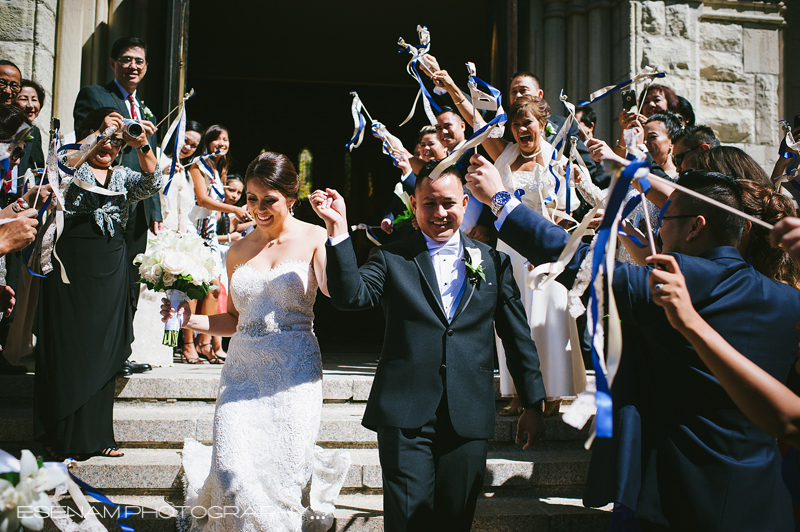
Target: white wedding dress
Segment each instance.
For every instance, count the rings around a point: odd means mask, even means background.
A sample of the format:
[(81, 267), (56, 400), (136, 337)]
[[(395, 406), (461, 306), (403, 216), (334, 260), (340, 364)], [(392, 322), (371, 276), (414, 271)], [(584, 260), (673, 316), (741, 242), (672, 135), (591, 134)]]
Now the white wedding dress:
[(210, 532), (325, 531), (333, 524), (334, 502), (342, 486), (350, 464), (349, 452), (345, 450), (324, 450), (316, 446), (322, 407), (322, 367), (320, 351), (312, 327), (317, 284), (312, 264), (296, 260), (282, 263), (263, 273), (246, 263), (237, 267), (231, 278), (230, 292), (239, 314), (237, 330), (231, 340), (226, 362), (222, 369), (214, 418), (213, 449), (192, 440), (185, 441), (183, 460), (185, 475), (186, 503), (180, 525), (185, 530)]
[[(583, 361), (576, 323), (567, 310), (568, 290), (558, 282), (551, 282), (543, 287), (538, 286), (547, 276), (548, 265), (541, 265), (529, 273), (527, 259), (499, 239), (496, 248), (510, 256), (515, 279), (518, 285), (540, 361), (540, 365), (548, 401), (577, 395), (586, 388), (585, 367)], [(566, 187), (565, 168), (567, 159), (563, 157), (553, 167), (558, 179), (545, 167), (537, 164), (534, 171), (511, 171), (510, 166), (519, 156), (519, 147), (513, 143), (508, 145), (495, 164), (500, 173), (506, 190), (519, 196), (520, 201), (538, 213), (552, 221), (555, 212), (564, 211), (568, 193), (573, 208), (578, 206), (578, 200), (573, 187)], [(504, 348), (501, 339), (497, 337), (501, 395), (505, 397), (517, 395), (512, 379), (505, 362)], [(545, 141), (541, 141), (542, 156), (544, 161), (550, 161), (553, 155), (553, 147)]]

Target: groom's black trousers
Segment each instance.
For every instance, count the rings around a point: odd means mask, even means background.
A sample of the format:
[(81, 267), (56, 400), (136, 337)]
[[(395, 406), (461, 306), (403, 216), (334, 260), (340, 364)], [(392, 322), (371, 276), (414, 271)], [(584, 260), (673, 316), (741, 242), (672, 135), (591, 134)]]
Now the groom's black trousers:
[(377, 427), (377, 434), (383, 479), (385, 532), (411, 531), (469, 531), (473, 520), (477, 498), (481, 491), (485, 475), (488, 441), (462, 438), (453, 429), (447, 406), (447, 395), (445, 391), (434, 416), (422, 427), (415, 429), (403, 429), (391, 427)]

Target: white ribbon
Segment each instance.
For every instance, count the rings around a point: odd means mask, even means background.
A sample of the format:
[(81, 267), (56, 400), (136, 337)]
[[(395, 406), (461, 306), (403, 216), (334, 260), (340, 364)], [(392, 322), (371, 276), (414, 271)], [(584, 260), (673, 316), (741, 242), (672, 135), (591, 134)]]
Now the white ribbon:
[(351, 140), (346, 146), (352, 152), (353, 149), (360, 146), (364, 136), (364, 119), (361, 113), (362, 109), (366, 112), (358, 95), (354, 90), (350, 94), (354, 97), (351, 106), (351, 111), (355, 127)]
[[(426, 26), (417, 25), (417, 30), (421, 47), (416, 47), (405, 42), (402, 37), (398, 39), (398, 44), (406, 49), (412, 56), (406, 67), (407, 73), (417, 81), (420, 87), (409, 114), (400, 126), (405, 125), (412, 118), (415, 113), (417, 103), (423, 95), (423, 83), (413, 65), (417, 62), (422, 62), (424, 67), (430, 70), (431, 65), (424, 56), (430, 51), (430, 34)], [(423, 97), (423, 107), (431, 125), (436, 125), (436, 119), (431, 108), (430, 103), (427, 98)]]
[[(625, 85), (617, 89), (620, 90), (629, 86), (638, 84), (646, 80), (652, 81), (655, 77), (661, 77), (657, 67), (648, 66), (643, 69)], [(611, 90), (617, 88), (617, 85), (610, 85), (597, 90), (590, 94), (589, 101), (592, 102), (601, 97)]]

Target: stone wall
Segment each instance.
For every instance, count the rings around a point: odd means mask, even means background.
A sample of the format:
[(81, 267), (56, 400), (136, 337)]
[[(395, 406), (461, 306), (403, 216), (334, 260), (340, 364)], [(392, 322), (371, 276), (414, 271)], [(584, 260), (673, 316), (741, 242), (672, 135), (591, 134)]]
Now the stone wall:
[(56, 22), (58, 0), (3, 0), (0, 4), (0, 58), (12, 61), (20, 68), (24, 78), (32, 79), (42, 85), (46, 93), (46, 99), (41, 112), (35, 123), (41, 130), (44, 144), (48, 143), (53, 98), (54, 80)]
[(710, 125), (723, 144), (739, 146), (771, 171), (779, 141), (779, 116), (780, 36), (785, 25), (783, 4), (711, 0), (701, 3), (675, 3), (659, 1), (632, 2), (635, 28), (639, 28), (635, 41), (637, 67), (656, 66), (668, 74), (662, 81), (693, 104), (698, 123)]

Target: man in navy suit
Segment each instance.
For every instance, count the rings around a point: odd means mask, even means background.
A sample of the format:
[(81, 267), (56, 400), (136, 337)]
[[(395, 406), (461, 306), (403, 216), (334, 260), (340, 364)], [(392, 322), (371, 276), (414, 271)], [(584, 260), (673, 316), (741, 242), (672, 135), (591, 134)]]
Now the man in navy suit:
[[(135, 37), (123, 37), (115, 42), (111, 49), (110, 65), (116, 78), (104, 86), (95, 85), (83, 87), (78, 94), (73, 111), (74, 122), (76, 130), (88, 113), (100, 107), (114, 107), (125, 118), (139, 120), (148, 137), (150, 148), (155, 150), (158, 146), (157, 131), (155, 126), (156, 118), (137, 96), (137, 89), (147, 71), (147, 47), (144, 41)], [(133, 257), (145, 251), (148, 228), (156, 233), (163, 227), (159, 196), (157, 194), (131, 205), (128, 221), (125, 230), (125, 238), (132, 279), (139, 280), (138, 268), (132, 264)], [(131, 151), (121, 155), (120, 164), (140, 172), (139, 155)], [(138, 305), (140, 285), (137, 281), (131, 284), (130, 300), (134, 313)], [(126, 363), (126, 370), (136, 372), (146, 371), (150, 369), (149, 365)]]
[[(791, 530), (793, 522), (790, 499), (781, 481), (780, 459), (775, 440), (762, 431), (739, 410), (689, 344), (669, 323), (662, 308), (654, 305), (648, 284), (650, 268), (616, 262), (613, 287), (623, 329), (623, 348), (621, 366), (611, 390), (615, 401), (615, 435), (626, 435), (610, 445), (595, 445), (584, 504), (593, 506), (618, 501), (634, 510), (644, 530), (693, 530), (714, 531)], [(663, 251), (674, 255), (685, 278), (694, 305), (700, 315), (735, 348), (780, 381), (785, 383), (797, 350), (795, 325), (800, 319), (800, 293), (794, 288), (767, 278), (748, 266), (737, 250), (744, 220), (677, 190), (670, 195), (671, 204), (664, 218), (661, 234)], [(536, 265), (556, 260), (569, 236), (512, 198), (505, 196), (497, 170), (483, 158), (475, 156), (467, 178), (469, 187), (478, 200), (494, 205), (500, 237)], [(692, 172), (681, 177), (677, 183), (741, 210), (741, 186), (732, 178), (709, 172)], [(584, 243), (557, 280), (570, 288), (589, 246)], [(599, 482), (593, 482), (591, 470), (600, 471), (606, 463), (625, 460), (623, 448), (633, 457)], [(617, 403), (620, 386), (629, 401), (624, 407)]]
[(439, 161), (428, 162), (419, 174), (411, 201), (420, 230), (403, 240), (375, 248), (367, 263), (358, 268), (348, 231), (344, 201), (336, 191), (316, 191), (311, 197), (312, 206), (326, 223), (330, 240), (327, 250), (327, 286), (334, 306), (342, 310), (360, 310), (382, 305), (386, 318), (386, 336), (363, 421), (364, 426), (377, 431), (383, 478), (385, 527), (387, 531), (469, 531), (483, 483), (489, 439), (495, 434), (494, 387), (494, 327), (507, 349), (507, 362), (525, 410), (518, 422), (517, 443), (528, 433), (526, 449), (536, 444), (544, 432), (542, 409), (545, 393), (536, 351), (508, 257), (459, 231), (467, 201), (459, 172), (452, 166), (433, 182), (427, 177)]

